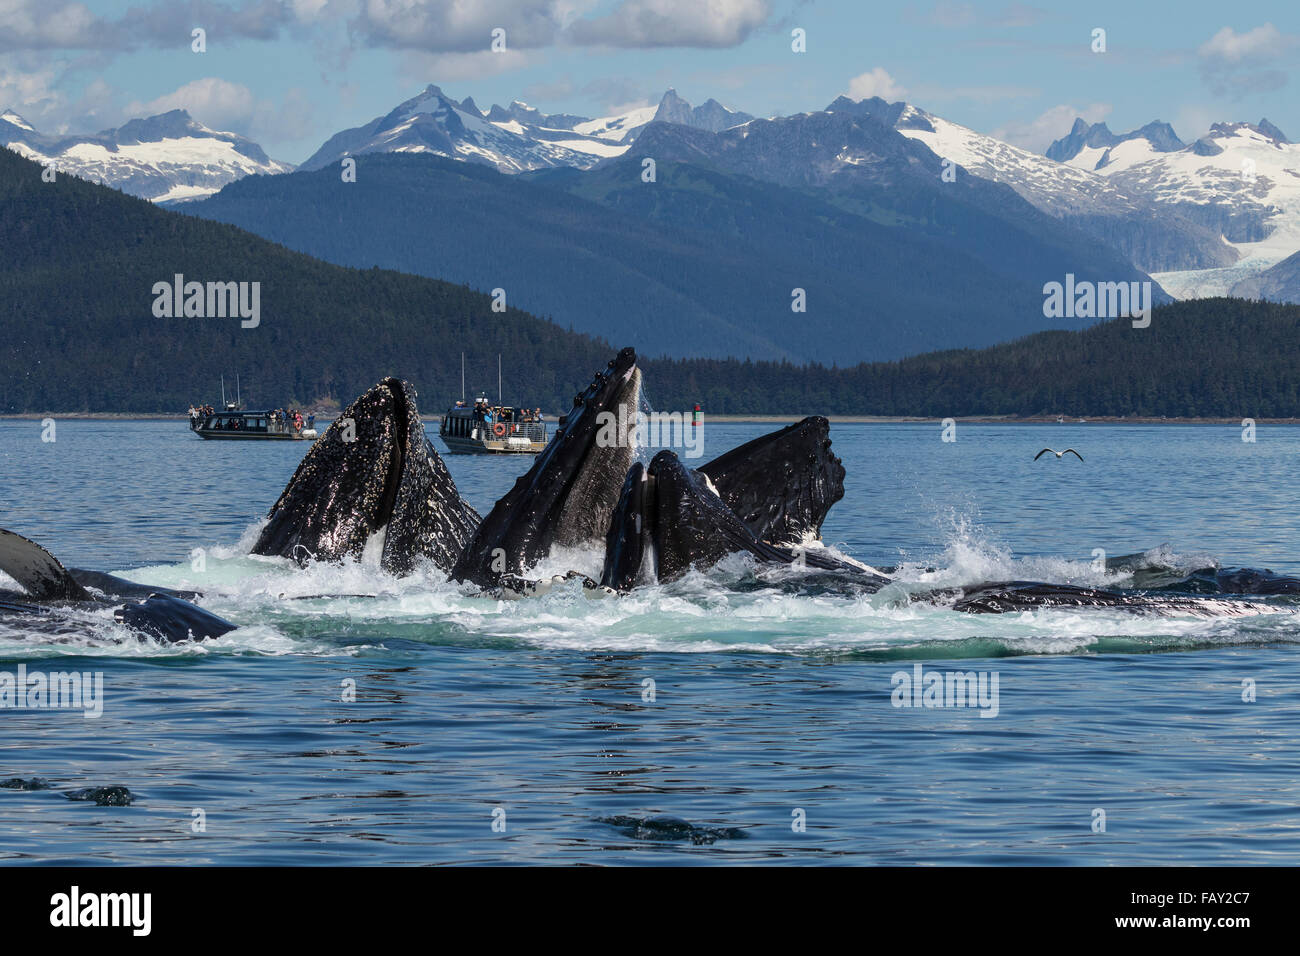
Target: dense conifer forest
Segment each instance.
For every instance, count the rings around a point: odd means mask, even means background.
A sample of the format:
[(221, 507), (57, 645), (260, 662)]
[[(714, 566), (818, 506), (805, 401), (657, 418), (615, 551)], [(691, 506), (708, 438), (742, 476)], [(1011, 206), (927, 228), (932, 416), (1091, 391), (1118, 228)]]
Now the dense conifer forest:
[[(621, 343), (605, 343), (512, 308), (495, 313), (489, 296), (455, 284), (378, 269), (355, 269), (327, 264), (226, 225), (159, 209), (148, 202), (66, 176), (44, 183), (40, 166), (0, 149), (0, 412), (178, 412), (194, 401), (216, 402), (220, 376), (238, 377), (250, 405), (345, 403), (386, 374), (409, 378), (420, 390), (423, 411), (436, 414), (461, 394), (461, 352), (465, 352), (468, 389), (495, 395), (497, 354), (503, 355), (506, 399), (560, 412)], [(819, 414), (911, 416), (1038, 415), (1292, 418), (1300, 413), (1300, 307), (1214, 298), (1157, 308), (1149, 328), (1134, 329), (1126, 318), (1078, 332), (1043, 332), (991, 348), (949, 351), (842, 368), (753, 361), (642, 358), (647, 396), (657, 410), (689, 409), (697, 400), (712, 414)], [(157, 317), (153, 286), (178, 274), (188, 281), (260, 282), (260, 320), (256, 328), (242, 328), (239, 318)]]

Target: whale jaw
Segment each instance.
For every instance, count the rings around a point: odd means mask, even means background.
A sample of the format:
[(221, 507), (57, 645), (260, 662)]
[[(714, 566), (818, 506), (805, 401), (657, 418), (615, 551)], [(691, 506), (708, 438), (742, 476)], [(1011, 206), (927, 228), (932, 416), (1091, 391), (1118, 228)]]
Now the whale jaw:
[(818, 549), (807, 551), (772, 545), (759, 539), (719, 495), (706, 474), (685, 467), (675, 453), (666, 450), (658, 453), (646, 470), (639, 463), (631, 468), (611, 520), (606, 540), (606, 557), (600, 584), (623, 592), (638, 584), (653, 581), (669, 583), (691, 570), (705, 570), (732, 553), (746, 553), (763, 563), (796, 564), (830, 571), (856, 571), (844, 563)]
[(584, 392), (575, 397), (573, 408), (529, 469), (486, 516), (451, 572), (455, 580), (487, 587), (499, 585), (505, 577), (524, 576), (557, 546), (572, 548), (599, 546), (603, 541), (625, 477), (635, 456), (634, 437), (641, 378), (634, 350), (626, 347), (598, 374)]
[(820, 537), (821, 526), (831, 506), (844, 497), (845, 467), (831, 451), (828, 420), (821, 416), (813, 416), (744, 444), (698, 468), (711, 479), (720, 497), (743, 520), (756, 537), (771, 544), (793, 546)]
[(464, 502), (442, 460), (429, 442), (419, 417), (415, 389), (406, 381), (389, 377), (355, 400), (311, 447), (273, 508), (252, 553), (285, 557), (304, 564), (310, 561), (338, 561), (363, 555), (369, 542), (383, 532), (380, 566), (391, 573), (408, 574), (418, 559), (425, 558), (447, 572), (478, 524), (478, 514)]

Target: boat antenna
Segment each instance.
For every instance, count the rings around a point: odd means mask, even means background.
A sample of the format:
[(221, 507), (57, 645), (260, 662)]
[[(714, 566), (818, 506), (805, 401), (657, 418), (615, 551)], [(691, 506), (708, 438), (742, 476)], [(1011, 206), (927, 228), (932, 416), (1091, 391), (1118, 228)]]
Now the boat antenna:
[(222, 407), (224, 411), (226, 403), (224, 388), (224, 374), (222, 374), (221, 379), (222, 401)]
[(502, 406), (501, 363), (501, 356), (499, 352), (498, 357), (498, 406)]
[(240, 379), (238, 371), (237, 373), (237, 395), (236, 404), (242, 406), (242, 402), (240, 394)]
[(462, 350), (461, 356), (462, 362), (462, 403), (466, 402), (465, 381), (465, 354)]

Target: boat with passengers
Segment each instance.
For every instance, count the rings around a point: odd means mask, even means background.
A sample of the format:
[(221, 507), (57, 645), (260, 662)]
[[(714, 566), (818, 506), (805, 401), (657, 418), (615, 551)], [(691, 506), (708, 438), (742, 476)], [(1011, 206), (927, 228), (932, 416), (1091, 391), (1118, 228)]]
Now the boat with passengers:
[(313, 440), (318, 436), (313, 421), (292, 417), (280, 410), (249, 411), (238, 408), (237, 403), (231, 402), (222, 410), (206, 411), (190, 418), (190, 427), (200, 438), (226, 440)]
[(447, 411), (442, 420), (439, 431), (440, 436), (450, 452), (460, 454), (538, 454), (547, 445), (547, 426), (540, 410), (501, 405), (492, 405), (485, 396), (481, 396), (472, 405), (460, 400)]

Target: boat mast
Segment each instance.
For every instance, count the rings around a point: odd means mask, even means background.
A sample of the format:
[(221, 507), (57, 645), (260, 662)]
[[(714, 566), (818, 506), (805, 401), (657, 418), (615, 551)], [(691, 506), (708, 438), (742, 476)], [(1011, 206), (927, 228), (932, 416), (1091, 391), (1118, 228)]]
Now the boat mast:
[(501, 382), (502, 378), (501, 373), (501, 356), (499, 352), (498, 359), (498, 406), (502, 406), (502, 389)]
[(462, 361), (462, 404), (466, 401), (465, 382), (465, 353), (462, 351), (461, 357)]

